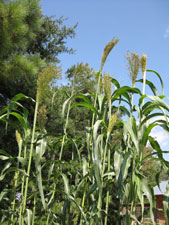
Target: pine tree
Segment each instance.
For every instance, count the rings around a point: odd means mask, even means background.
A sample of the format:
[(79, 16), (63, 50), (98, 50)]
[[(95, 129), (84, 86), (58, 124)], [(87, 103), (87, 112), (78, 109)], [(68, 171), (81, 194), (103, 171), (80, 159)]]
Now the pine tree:
[[(64, 19), (62, 18), (54, 20), (50, 17), (45, 17), (42, 13), (39, 0), (19, 0), (15, 1), (7, 0), (8, 1), (2, 0), (0, 2), (0, 99), (5, 103), (6, 99), (10, 99), (15, 95), (20, 92), (32, 97), (35, 97), (36, 89), (36, 81), (39, 73), (47, 64), (59, 62), (58, 55), (64, 52), (71, 53), (74, 51), (66, 46), (65, 39), (69, 37), (74, 37), (75, 33), (74, 31), (75, 27), (67, 28), (64, 24)], [(3, 106), (1, 102), (0, 107)]]

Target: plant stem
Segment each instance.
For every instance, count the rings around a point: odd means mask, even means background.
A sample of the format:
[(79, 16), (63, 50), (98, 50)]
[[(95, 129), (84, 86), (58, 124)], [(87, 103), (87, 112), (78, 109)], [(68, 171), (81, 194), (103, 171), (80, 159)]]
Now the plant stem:
[(98, 216), (100, 224), (101, 225), (102, 223), (102, 217), (101, 213), (102, 205), (102, 189), (99, 189), (99, 193), (98, 204)]
[[(110, 196), (109, 190), (107, 190), (106, 203), (106, 212), (104, 225), (107, 225), (107, 216), (108, 218), (107, 214), (108, 216), (109, 202), (109, 194)], [(110, 149), (108, 149), (108, 172), (110, 172)], [(108, 175), (108, 180), (111, 179), (110, 175), (109, 177)]]
[[(146, 80), (146, 71), (144, 71), (143, 74), (143, 88), (142, 93), (144, 96), (145, 92)], [(142, 103), (144, 106), (144, 100), (143, 98), (143, 103)]]
[(26, 208), (27, 195), (28, 189), (29, 178), (30, 174), (31, 164), (33, 151), (33, 147), (35, 139), (35, 132), (37, 117), (39, 103), (38, 99), (37, 99), (35, 107), (34, 118), (33, 126), (32, 135), (31, 144), (29, 158), (28, 166), (27, 170), (27, 174), (25, 188), (24, 200), (23, 207), (23, 214)]
[(36, 206), (36, 196), (34, 196), (34, 200), (33, 213), (32, 221), (32, 225), (34, 225), (35, 216)]
[[(11, 218), (11, 223), (14, 224), (14, 213), (15, 209), (16, 197), (16, 189), (18, 184), (19, 170), (18, 172), (19, 166), (19, 160), (18, 158), (17, 166), (17, 171), (15, 172), (14, 179), (15, 180), (14, 187), (14, 197), (12, 205), (12, 213), (13, 211)], [(22, 139), (21, 139), (18, 144), (19, 146), (19, 152), (18, 157), (19, 158), (21, 157), (22, 145), (23, 142)]]
[[(99, 72), (99, 76), (97, 86), (96, 93), (94, 101), (94, 109), (96, 106), (97, 98), (99, 93), (100, 87), (101, 77), (101, 73), (99, 70), (98, 74)], [(92, 116), (92, 125), (91, 123), (92, 131), (94, 126), (95, 113), (95, 111)], [(91, 137), (90, 143), (92, 143), (92, 134)]]
[[(22, 225), (22, 217), (23, 203), (23, 197), (24, 189), (25, 179), (25, 175), (22, 176), (22, 180), (21, 195), (21, 202), (20, 206), (19, 221), (19, 225)], [(26, 154), (27, 146), (25, 143), (24, 150), (24, 161), (26, 158)], [(25, 173), (25, 170), (24, 171)]]
[(107, 214), (108, 215), (109, 201), (109, 190), (107, 191), (106, 200), (106, 213), (105, 218), (104, 225), (107, 225), (107, 216), (108, 218)]
[[(84, 208), (84, 206), (86, 194), (86, 187), (83, 193), (82, 203), (81, 205), (82, 211)], [(82, 225), (82, 217), (80, 213), (80, 225)], [(86, 177), (86, 181), (87, 183), (87, 179)]]

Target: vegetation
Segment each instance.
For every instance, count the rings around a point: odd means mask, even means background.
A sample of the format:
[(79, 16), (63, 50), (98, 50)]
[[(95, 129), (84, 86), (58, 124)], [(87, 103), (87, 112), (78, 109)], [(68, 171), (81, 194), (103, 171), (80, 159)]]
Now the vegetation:
[[(76, 25), (72, 27), (66, 27), (64, 24), (64, 18), (55, 19), (43, 15), (41, 11), (41, 7), (39, 6), (40, 0), (32, 0), (6, 1), (4, 0), (0, 2), (0, 110), (8, 104), (10, 99), (14, 97), (17, 93), (22, 93), (34, 99), (36, 98), (37, 86), (37, 77), (40, 72), (49, 65), (59, 62), (59, 55), (62, 53), (73, 53), (73, 49), (67, 47), (65, 40), (69, 38), (73, 38), (75, 35), (75, 29)], [(15, 139), (15, 131), (16, 127), (11, 128), (4, 132), (4, 124), (0, 121), (0, 138), (1, 148), (16, 157), (17, 155), (17, 145)], [(25, 101), (24, 105), (29, 111), (29, 123), (33, 124), (34, 106), (33, 101)], [(55, 82), (61, 77), (57, 77), (54, 82)]]
[(73, 49), (67, 47), (65, 41), (68, 38), (73, 38), (75, 35), (75, 26), (67, 28), (64, 24), (64, 18), (54, 19), (51, 17), (44, 16), (39, 5), (40, 0), (20, 0), (18, 1), (1, 1), (0, 4), (0, 45), (0, 92), (1, 99), (6, 103), (5, 99), (10, 99), (16, 94), (21, 92), (31, 97), (35, 98), (36, 94), (36, 83), (37, 77), (41, 70), (50, 64), (59, 62), (58, 56), (62, 53), (73, 53)]
[[(73, 224), (81, 225), (94, 224), (102, 225), (113, 224), (127, 224), (142, 223), (145, 211), (143, 202), (148, 201), (150, 205), (150, 214), (153, 225), (155, 224), (154, 217), (155, 202), (152, 185), (159, 184), (160, 173), (164, 171), (168, 174), (169, 164), (163, 157), (163, 152), (157, 140), (151, 136), (151, 130), (158, 125), (168, 132), (168, 117), (169, 107), (165, 101), (163, 82), (159, 74), (155, 71), (146, 69), (147, 59), (145, 54), (141, 58), (135, 53), (128, 53), (127, 57), (132, 86), (120, 86), (119, 81), (102, 72), (106, 59), (119, 40), (114, 38), (105, 47), (102, 57), (100, 69), (97, 73), (86, 64), (80, 63), (71, 67), (66, 73), (69, 80), (69, 85), (60, 87), (55, 85), (57, 80), (61, 75), (61, 70), (52, 64), (58, 61), (58, 54), (65, 51), (70, 52), (62, 41), (65, 37), (74, 34), (74, 28), (68, 29), (66, 33), (64, 28), (58, 35), (54, 31), (59, 23), (58, 20), (54, 21), (50, 18), (42, 16), (37, 1), (1, 1), (0, 24), (4, 29), (3, 18), (7, 18), (5, 24), (8, 29), (0, 34), (4, 39), (0, 46), (2, 50), (0, 59), (1, 69), (0, 76), (4, 84), (4, 91), (0, 94), (4, 101), (1, 105), (0, 117), (2, 138), (2, 145), (0, 151), (1, 168), (0, 177), (0, 224), (58, 224), (62, 225)], [(148, 73), (152, 73), (158, 77), (162, 88), (162, 93), (158, 94), (155, 85), (147, 79)], [(14, 92), (12, 85), (15, 80), (10, 77), (12, 70), (18, 73), (16, 84), (20, 84), (23, 90), (21, 95), (19, 85)], [(168, 203), (169, 195), (168, 188), (164, 198), (165, 216), (168, 223)], [(135, 217), (136, 207), (139, 202), (142, 207), (140, 218)], [(22, 87), (22, 73), (30, 82), (30, 86)], [(15, 25), (19, 33), (16, 39), (11, 38), (10, 32), (14, 32)], [(154, 173), (152, 181), (150, 178), (150, 167), (159, 168)], [(146, 86), (151, 89), (153, 95), (146, 95)], [(11, 94), (7, 95), (5, 89), (11, 85)], [(138, 80), (140, 66), (142, 70), (142, 78)], [(14, 24), (9, 30), (9, 17)], [(45, 50), (43, 43), (51, 43)], [(6, 40), (10, 48), (5, 51)], [(36, 28), (39, 35), (37, 37), (34, 32)], [(58, 44), (61, 40), (59, 49), (55, 48)], [(26, 43), (23, 47), (23, 37)], [(60, 105), (64, 102), (61, 111)], [(17, 12), (20, 16), (15, 18)], [(39, 28), (35, 27), (37, 21)], [(29, 23), (31, 28), (28, 33)], [(12, 20), (10, 12), (13, 12)], [(34, 105), (34, 109), (28, 107)], [(33, 65), (31, 59), (35, 60)]]

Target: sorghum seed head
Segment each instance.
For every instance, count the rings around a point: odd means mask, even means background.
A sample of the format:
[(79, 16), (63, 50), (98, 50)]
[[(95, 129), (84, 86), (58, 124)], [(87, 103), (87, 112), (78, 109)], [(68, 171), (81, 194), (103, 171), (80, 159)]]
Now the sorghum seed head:
[(105, 46), (101, 61), (101, 72), (103, 68), (103, 67), (108, 56), (113, 47), (118, 43), (119, 39), (118, 38), (116, 39), (114, 38)]
[(117, 120), (117, 113), (116, 113), (112, 114), (112, 115), (110, 119), (108, 127), (107, 132), (110, 134)]
[(106, 73), (104, 76), (104, 79), (103, 84), (105, 92), (107, 96), (108, 102), (112, 101), (111, 100), (112, 85), (111, 78), (109, 74), (110, 73)]
[(139, 57), (137, 53), (129, 53), (131, 52), (127, 53), (126, 58), (128, 62), (128, 66), (129, 74), (132, 80), (132, 86), (136, 85), (135, 84), (136, 79), (138, 75), (140, 65), (140, 61)]
[(143, 54), (141, 58), (141, 64), (142, 72), (145, 73), (146, 71), (147, 57), (147, 55)]

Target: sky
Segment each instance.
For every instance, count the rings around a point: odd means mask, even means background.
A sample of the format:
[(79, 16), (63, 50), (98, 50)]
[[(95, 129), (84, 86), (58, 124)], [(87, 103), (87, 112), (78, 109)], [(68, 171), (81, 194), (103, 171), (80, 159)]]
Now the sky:
[[(62, 16), (69, 19), (65, 20), (65, 25), (72, 26), (78, 23), (76, 30), (76, 34), (75, 38), (66, 40), (67, 46), (76, 50), (76, 53), (72, 55), (66, 54), (60, 55), (61, 64), (63, 73), (74, 64), (81, 63), (79, 62), (88, 63), (90, 67), (98, 71), (100, 68), (101, 57), (105, 46), (113, 37), (121, 39), (110, 54), (104, 66), (104, 72), (108, 72), (123, 85), (129, 85), (131, 82), (128, 75), (127, 66), (127, 62), (125, 57), (127, 52), (136, 52), (141, 56), (143, 53), (147, 55), (147, 69), (155, 70), (160, 74), (163, 79), (165, 87), (165, 95), (169, 97), (169, 0), (86, 0), (42, 0), (41, 4), (43, 12), (43, 14), (50, 16), (55, 15), (57, 19)], [(159, 142), (164, 150), (169, 150), (169, 135), (165, 133), (158, 127), (153, 129), (152, 134)], [(155, 77), (153, 73), (147, 73), (147, 79), (151, 80), (157, 87), (160, 95), (161, 93), (160, 81)], [(151, 95), (151, 92), (147, 88), (147, 93)], [(164, 157), (169, 161), (169, 156)], [(63, 84), (66, 80), (62, 80)], [(142, 78), (140, 73), (139, 78)]]

